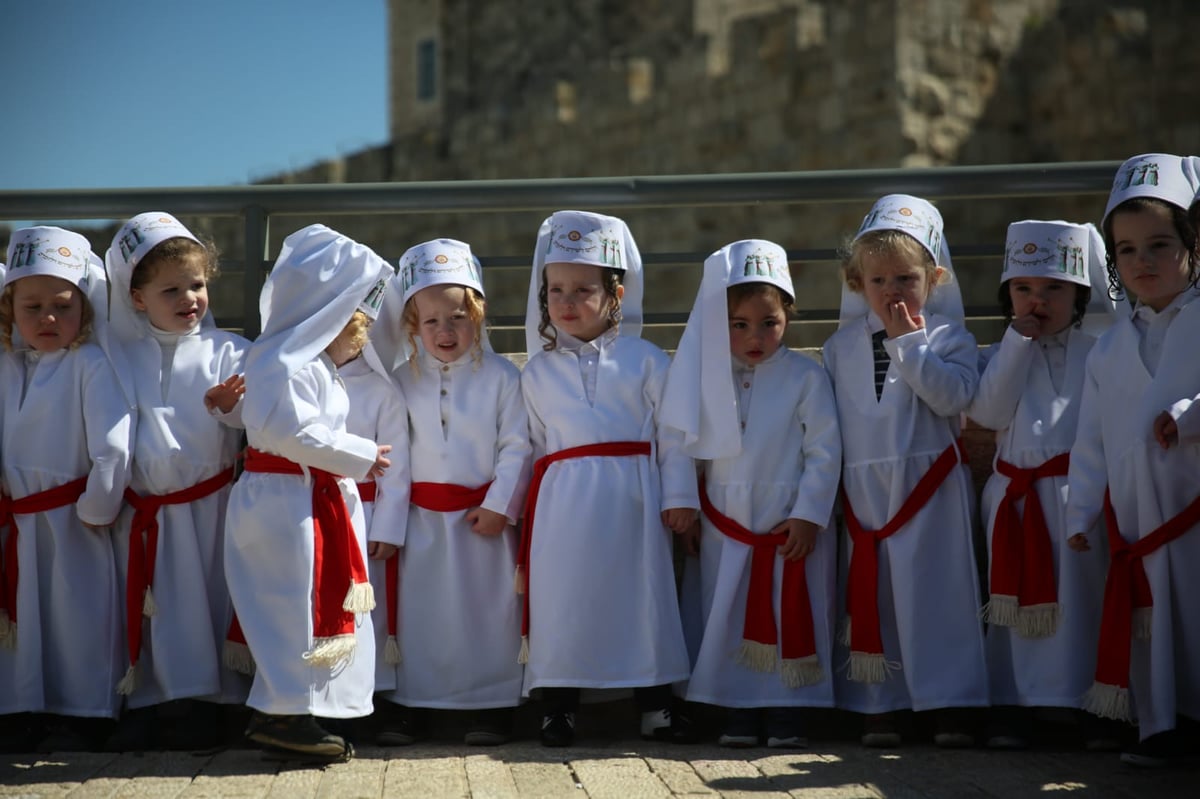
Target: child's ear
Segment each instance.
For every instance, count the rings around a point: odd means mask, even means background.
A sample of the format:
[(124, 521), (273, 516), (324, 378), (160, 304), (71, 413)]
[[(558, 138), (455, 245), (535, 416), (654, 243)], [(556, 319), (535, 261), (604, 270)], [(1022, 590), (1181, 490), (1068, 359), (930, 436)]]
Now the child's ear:
[(619, 302), (623, 297), (625, 288), (624, 285), (618, 284), (616, 288), (616, 296)]
[(143, 298), (141, 289), (131, 289), (130, 293), (133, 307), (138, 311), (142, 312), (146, 312), (146, 306)]

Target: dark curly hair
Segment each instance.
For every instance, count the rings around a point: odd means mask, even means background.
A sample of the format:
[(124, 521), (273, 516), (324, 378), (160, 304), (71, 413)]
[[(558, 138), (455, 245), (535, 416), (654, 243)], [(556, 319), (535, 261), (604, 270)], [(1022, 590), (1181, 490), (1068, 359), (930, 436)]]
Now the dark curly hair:
[(1115, 246), (1112, 230), (1113, 218), (1120, 213), (1138, 213), (1165, 209), (1170, 216), (1173, 225), (1188, 253), (1189, 286), (1195, 288), (1200, 277), (1200, 255), (1197, 251), (1197, 228), (1194, 217), (1190, 218), (1188, 211), (1173, 204), (1156, 198), (1146, 197), (1135, 197), (1121, 203), (1109, 213), (1103, 224), (1103, 234), (1106, 250), (1106, 269), (1108, 281), (1108, 295), (1115, 301), (1125, 300), (1125, 290), (1116, 267), (1114, 254)]

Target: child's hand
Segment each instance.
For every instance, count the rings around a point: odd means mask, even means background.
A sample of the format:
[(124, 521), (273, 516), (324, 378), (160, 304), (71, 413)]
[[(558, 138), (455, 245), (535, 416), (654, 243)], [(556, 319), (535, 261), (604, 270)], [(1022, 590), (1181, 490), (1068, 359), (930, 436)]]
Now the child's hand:
[(789, 518), (772, 530), (771, 533), (779, 533), (786, 532), (787, 540), (779, 550), (779, 554), (786, 560), (795, 561), (805, 558), (815, 549), (816, 539), (820, 528), (814, 523), (800, 519)]
[(226, 414), (231, 412), (245, 392), (245, 381), (243, 375), (234, 375), (210, 389), (204, 394), (204, 402), (206, 409), (211, 413), (214, 409), (219, 409), (221, 413)]
[(1070, 549), (1077, 552), (1089, 552), (1091, 548), (1086, 533), (1077, 533), (1067, 538), (1067, 544)]
[(695, 521), (683, 532), (678, 534), (685, 545), (687, 554), (691, 556), (699, 556), (701, 535), (701, 526), (698, 516)]
[(910, 315), (906, 305), (902, 300), (888, 307), (889, 316), (882, 320), (889, 338), (895, 338), (925, 328), (925, 323), (923, 316), (918, 313), (915, 317)]
[(505, 515), (482, 507), (477, 507), (469, 510), (466, 514), (467, 521), (471, 523), (473, 532), (486, 536), (496, 536), (503, 532), (509, 522)]
[(1040, 334), (1040, 320), (1033, 314), (1013, 318), (1011, 325), (1012, 329), (1020, 335), (1024, 337), (1036, 340)]
[(696, 509), (688, 508), (671, 508), (661, 512), (661, 517), (663, 524), (669, 528), (672, 532), (681, 534), (685, 533), (688, 529), (698, 518), (698, 513)]
[(393, 544), (378, 541), (368, 542), (367, 550), (368, 558), (375, 560), (387, 560), (398, 551), (398, 547)]
[(1163, 411), (1155, 419), (1153, 423), (1153, 432), (1155, 439), (1163, 450), (1169, 449), (1173, 445), (1178, 444), (1179, 438), (1177, 423), (1170, 413)]
[(366, 475), (370, 478), (377, 478), (382, 477), (387, 468), (392, 464), (386, 456), (392, 449), (391, 445), (379, 445), (377, 451), (377, 457), (373, 465)]

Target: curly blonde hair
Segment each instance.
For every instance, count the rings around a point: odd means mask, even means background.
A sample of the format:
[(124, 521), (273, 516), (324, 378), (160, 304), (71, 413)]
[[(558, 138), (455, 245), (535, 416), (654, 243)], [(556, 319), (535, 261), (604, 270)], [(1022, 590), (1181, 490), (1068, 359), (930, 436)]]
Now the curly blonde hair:
[(855, 240), (851, 238), (844, 243), (840, 251), (842, 259), (841, 271), (844, 282), (850, 290), (860, 294), (864, 292), (863, 273), (863, 261), (865, 257), (892, 257), (921, 268), (925, 273), (927, 283), (930, 289), (949, 280), (948, 271), (938, 272), (938, 265), (928, 250), (910, 235), (898, 230), (885, 229), (872, 231)]
[(155, 277), (164, 264), (173, 262), (194, 260), (202, 266), (206, 282), (212, 281), (218, 274), (219, 251), (212, 242), (199, 243), (191, 239), (183, 237), (174, 237), (162, 241), (145, 254), (134, 269), (130, 278), (130, 289), (141, 289)]
[[(8, 351), (13, 351), (13, 331), (15, 323), (14, 297), (16, 281), (6, 286), (0, 296), (0, 344)], [(79, 293), (82, 306), (81, 321), (79, 333), (75, 339), (68, 345), (67, 349), (76, 349), (91, 339), (94, 317), (94, 312), (86, 295), (77, 287), (73, 287), (75, 291)]]
[[(475, 330), (472, 347), (472, 358), (475, 370), (482, 365), (483, 358), (482, 333), (486, 316), (486, 302), (483, 296), (474, 288), (464, 286), (464, 303), (466, 307), (468, 319), (473, 323)], [(400, 322), (406, 334), (411, 351), (416, 352), (420, 321), (416, 305), (416, 292), (406, 301)], [(415, 374), (419, 372), (419, 365), (414, 357), (409, 363)]]

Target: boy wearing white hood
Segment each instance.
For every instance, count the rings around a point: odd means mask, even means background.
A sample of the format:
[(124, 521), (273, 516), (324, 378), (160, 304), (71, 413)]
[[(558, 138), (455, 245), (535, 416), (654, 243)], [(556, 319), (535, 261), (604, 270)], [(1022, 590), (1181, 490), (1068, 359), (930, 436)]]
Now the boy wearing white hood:
[(393, 269), (370, 249), (319, 224), (289, 235), (261, 293), (263, 331), (250, 350), (246, 365), (243, 415), (248, 441), (244, 472), (231, 493), (227, 515), (226, 574), (237, 617), (257, 667), (247, 704), (255, 710), (246, 737), (281, 752), (328, 761), (350, 758), (353, 750), (344, 739), (321, 728), (314, 717), (355, 718), (371, 714), (375, 664), (373, 627), (357, 619), (375, 606), (365, 567), (366, 534), (356, 480), (381, 477), (389, 465), (388, 446), (345, 432), (349, 401), (337, 369), (363, 349), (367, 328), (378, 311)]
[(866, 715), (864, 746), (897, 746), (900, 742), (895, 710), (938, 710), (935, 743), (947, 747), (969, 746), (974, 742), (967, 708), (989, 704), (982, 629), (978, 616), (980, 597), (973, 547), (974, 489), (959, 446), (960, 415), (974, 396), (979, 379), (977, 345), (962, 323), (962, 303), (952, 272), (940, 213), (925, 200), (907, 195), (887, 195), (875, 203), (852, 242), (843, 265), (844, 278), (839, 329), (826, 343), (822, 354), (835, 390), (843, 442), (843, 509), (850, 547), (844, 574), (848, 627), (838, 660), (850, 659), (848, 668), (838, 672), (838, 705)]
[(719, 743), (726, 746), (756, 746), (764, 730), (769, 747), (800, 747), (808, 743), (801, 708), (834, 706), (832, 652), (836, 588), (836, 532), (827, 531), (840, 480), (841, 442), (833, 393), (827, 375), (818, 363), (783, 346), (788, 317), (794, 308), (794, 291), (785, 250), (768, 240), (743, 240), (724, 247), (706, 259), (700, 290), (668, 375), (660, 423), (684, 433), (684, 451), (697, 460), (701, 477), (699, 559), (689, 558), (685, 568), (699, 571), (700, 597), (685, 597), (699, 602), (702, 625), (687, 690), (687, 700), (732, 708)]
[[(1001, 342), (982, 351), (985, 368), (967, 416), (996, 433), (995, 470), (985, 486), (981, 503), (989, 551), (989, 601), (986, 607), (988, 669), (993, 710), (987, 745), (993, 748), (1025, 748), (1032, 732), (1033, 707), (1079, 708), (1094, 671), (1105, 565), (1101, 557), (1084, 562), (1064, 553), (1069, 453), (1075, 438), (1085, 375), (1084, 366), (1097, 334), (1113, 321), (1114, 303), (1108, 296), (1103, 239), (1092, 225), (1027, 220), (1008, 226), (999, 300), (1009, 326)], [(1119, 731), (1083, 718), (1088, 749), (1113, 748)]]
[(108, 720), (117, 716), (121, 698), (112, 690), (124, 669), (120, 643), (121, 628), (113, 550), (108, 528), (116, 519), (129, 477), (131, 444), (137, 412), (122, 383), (123, 361), (107, 335), (106, 281), (99, 261), (82, 235), (55, 227), (33, 227), (15, 231), (8, 246), (8, 269), (0, 302), (0, 334), (6, 351), (0, 357), (3, 484), (0, 528), (6, 527), (0, 590), (0, 714), (51, 713), (50, 734), (41, 745), (52, 751), (94, 748)]

